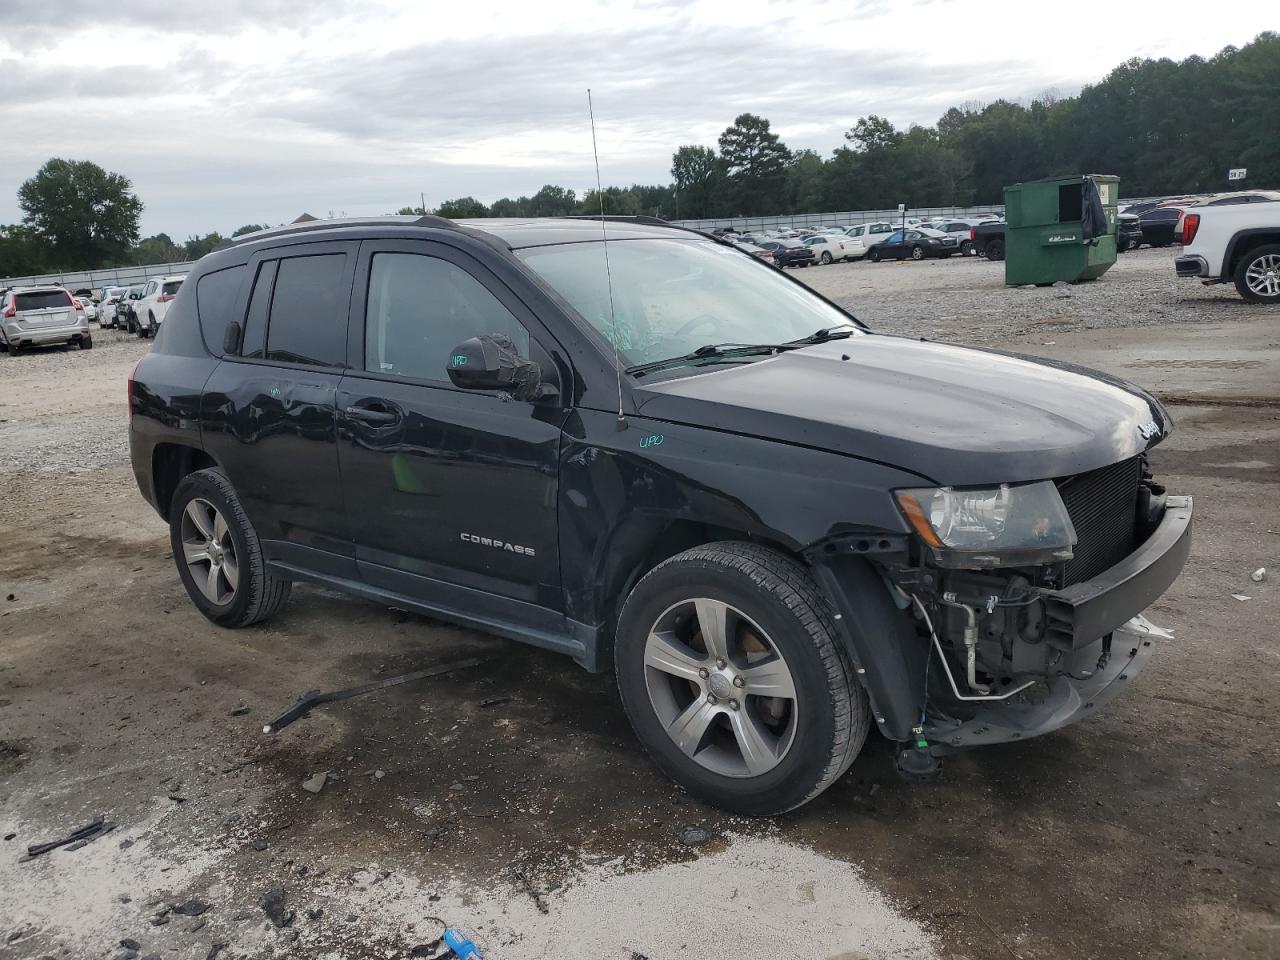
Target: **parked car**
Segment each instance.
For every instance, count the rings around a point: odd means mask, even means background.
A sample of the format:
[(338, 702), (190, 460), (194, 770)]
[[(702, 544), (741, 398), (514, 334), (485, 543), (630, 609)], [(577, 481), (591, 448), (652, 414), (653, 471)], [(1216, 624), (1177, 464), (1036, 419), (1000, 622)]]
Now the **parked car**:
[(970, 239), (975, 255), (981, 255), (992, 261), (1000, 261), (1004, 259), (1006, 224), (1002, 219), (980, 223), (970, 229)]
[(138, 329), (136, 312), (134, 308), (137, 302), (141, 297), (146, 284), (136, 284), (128, 287), (125, 293), (117, 304), (116, 309), (116, 326), (125, 328), (130, 333), (136, 333)]
[(853, 243), (857, 256), (864, 256), (875, 245), (893, 232), (894, 226), (887, 222), (874, 222), (851, 227), (847, 229), (846, 234)]
[(1280, 192), (1274, 191), (1243, 191), (1221, 194), (1188, 205), (1193, 207), (1210, 206), (1220, 206), (1253, 203), (1266, 203), (1280, 201)]
[(772, 252), (757, 245), (751, 243), (736, 241), (731, 241), (736, 248), (752, 255), (770, 265), (776, 265), (776, 261)]
[(1199, 207), (1188, 210), (1184, 223), (1184, 250), (1175, 260), (1175, 271), (1180, 278), (1200, 278), (1206, 284), (1233, 282), (1243, 298), (1256, 303), (1280, 304), (1280, 201)]
[(1193, 506), (1152, 479), (1146, 453), (1171, 432), (1171, 417), (1152, 395), (1115, 377), (989, 351), (873, 333), (805, 286), (695, 233), (645, 220), (610, 224), (611, 283), (603, 272), (598, 225), (587, 221), (450, 221), (411, 218), (302, 223), (231, 241), (198, 262), (128, 384), (131, 467), (143, 495), (168, 525), (177, 574), (194, 606), (215, 625), (235, 629), (271, 618), (299, 579), (565, 653), (590, 670), (610, 669), (639, 742), (694, 797), (746, 815), (775, 815), (808, 802), (849, 769), (873, 725), (894, 743), (904, 773), (931, 773), (945, 753), (1043, 734), (1091, 715), (1129, 687), (1167, 635), (1141, 614), (1177, 577), (1189, 553)]
[(54, 345), (75, 345), (83, 349), (92, 349), (93, 343), (84, 307), (65, 289), (58, 286), (12, 287), (6, 291), (0, 304), (0, 348), (12, 356), (27, 348)]
[(140, 338), (153, 337), (162, 324), (170, 303), (174, 300), (187, 275), (153, 278), (148, 280), (133, 307), (136, 318), (136, 332)]
[(816, 255), (811, 248), (796, 240), (786, 239), (772, 239), (766, 238), (758, 241), (757, 245), (770, 251), (773, 256), (778, 267), (806, 267), (816, 262)]
[(101, 328), (114, 328), (118, 326), (116, 311), (119, 303), (128, 290), (128, 287), (112, 286), (103, 289), (98, 312), (98, 323)]
[(942, 219), (921, 226), (943, 233), (954, 236), (958, 243), (958, 252), (965, 256), (974, 255), (976, 251), (970, 236), (971, 228), (987, 220), (971, 219)]
[(92, 299), (87, 296), (82, 297), (78, 295), (73, 295), (73, 302), (77, 310), (83, 312), (87, 320), (96, 321), (98, 312), (97, 308)]
[(1138, 248), (1143, 241), (1142, 227), (1139, 216), (1135, 214), (1125, 213), (1119, 213), (1116, 218), (1117, 228), (1117, 252), (1123, 252)]
[(829, 264), (835, 261), (849, 260), (858, 258), (857, 246), (850, 240), (842, 235), (837, 236), (824, 233), (819, 233), (803, 239), (803, 243), (813, 251), (818, 261), (823, 264)]
[(920, 260), (928, 258), (947, 258), (959, 252), (959, 241), (954, 237), (944, 233), (923, 228), (913, 228), (905, 231), (899, 230), (893, 232), (869, 251), (866, 257), (873, 262), (889, 259), (901, 260), (906, 259)]
[(1139, 215), (1139, 222), (1142, 235), (1142, 242), (1154, 247), (1167, 247), (1176, 242), (1177, 238), (1175, 231), (1184, 209), (1179, 207), (1159, 206)]

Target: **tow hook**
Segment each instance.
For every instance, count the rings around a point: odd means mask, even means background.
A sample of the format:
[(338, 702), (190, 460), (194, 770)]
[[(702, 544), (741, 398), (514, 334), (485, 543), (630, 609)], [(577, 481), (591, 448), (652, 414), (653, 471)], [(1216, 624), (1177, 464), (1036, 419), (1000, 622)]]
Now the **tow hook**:
[[(977, 608), (959, 601), (955, 592), (942, 593), (941, 600), (943, 604), (957, 608), (965, 612), (965, 626), (963, 632), (963, 642), (966, 652), (967, 680), (969, 688), (979, 695), (988, 695), (991, 688), (987, 685), (978, 683), (976, 679), (977, 615)], [(988, 599), (987, 608), (988, 615), (993, 611), (998, 602), (999, 597), (993, 596)]]

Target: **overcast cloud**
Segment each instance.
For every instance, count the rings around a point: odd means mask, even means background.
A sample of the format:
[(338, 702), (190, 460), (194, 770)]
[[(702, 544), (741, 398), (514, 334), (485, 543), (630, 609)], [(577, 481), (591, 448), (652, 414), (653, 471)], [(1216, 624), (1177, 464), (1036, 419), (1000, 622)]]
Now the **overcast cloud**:
[(1058, 24), (1026, 0), (736, 0), (539, 3), (534, 0), (485, 0), (484, 4), (317, 0), (4, 0), (0, 16), (0, 224), (20, 219), (15, 190), (48, 158), (89, 159), (131, 178), (144, 204), (143, 234), (165, 231), (177, 240), (250, 222), (286, 222), (300, 213), (386, 213), (426, 195), (428, 206), (467, 193), (487, 202), (557, 183), (582, 191), (594, 184), (585, 90), (593, 88), (603, 176), (608, 183), (667, 182), (672, 150), (684, 143), (709, 144), (745, 110), (768, 117), (789, 146), (829, 153), (859, 116), (878, 112), (900, 126), (933, 123), (949, 106), (1075, 91), (1129, 57), (1209, 55), (1275, 26), (1271, 5), (1251, 0), (1221, 0), (1207, 18), (1200, 3), (1166, 1), (1087, 7)]

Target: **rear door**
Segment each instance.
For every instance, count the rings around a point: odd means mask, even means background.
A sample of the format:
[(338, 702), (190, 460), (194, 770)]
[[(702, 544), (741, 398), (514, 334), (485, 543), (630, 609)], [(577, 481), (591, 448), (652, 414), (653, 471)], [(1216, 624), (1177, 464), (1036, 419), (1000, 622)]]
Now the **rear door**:
[[(206, 385), (202, 404), (203, 438), (207, 450), (225, 467), (261, 539), (268, 558), (345, 579), (356, 579), (351, 531), (345, 512), (337, 459), (336, 396), (345, 363), (349, 301), (358, 243), (322, 242), (272, 248), (256, 255), (243, 275), (226, 279), (227, 289), (234, 288), (243, 331), (239, 348), (219, 365)], [(212, 273), (199, 279), (196, 293), (203, 313), (205, 301), (214, 302), (204, 287), (220, 276)]]
[(23, 292), (15, 294), (15, 311), (17, 320), (32, 329), (72, 325), (75, 321), (75, 311), (71, 296), (66, 290), (56, 290)]
[(478, 598), (495, 594), (515, 601), (508, 612), (528, 605), (561, 610), (556, 513), (560, 432), (566, 413), (559, 402), (524, 402), (498, 391), (463, 390), (453, 386), (445, 370), (456, 346), (473, 337), (497, 333), (510, 337), (521, 355), (539, 362), (546, 382), (559, 386), (554, 341), (519, 298), (471, 255), (438, 241), (385, 241), (363, 242), (356, 273), (347, 372), (339, 388), (340, 434), (339, 460), (360, 571), (366, 582), (439, 606), (454, 607), (475, 601), (493, 611), (492, 602)]

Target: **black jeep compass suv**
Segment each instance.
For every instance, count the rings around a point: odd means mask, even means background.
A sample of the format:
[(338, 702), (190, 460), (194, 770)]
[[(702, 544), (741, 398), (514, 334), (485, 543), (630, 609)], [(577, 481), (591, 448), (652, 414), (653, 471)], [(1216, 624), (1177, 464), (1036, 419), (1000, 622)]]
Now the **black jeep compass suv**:
[(426, 217), (313, 222), (239, 237), (198, 262), (129, 383), (132, 465), (143, 494), (169, 523), (177, 569), (194, 604), (215, 624), (240, 628), (277, 612), (295, 580), (313, 581), (568, 654), (589, 670), (613, 669), (626, 712), (656, 764), (698, 796), (740, 813), (773, 814), (806, 803), (850, 767), (874, 721), (908, 772), (930, 772), (947, 751), (1041, 735), (1094, 712), (1131, 682), (1165, 633), (1140, 615), (1175, 579), (1190, 549), (1191, 499), (1167, 495), (1148, 472), (1145, 454), (1172, 426), (1163, 406), (1137, 387), (1081, 368), (875, 333), (803, 285), (717, 239), (647, 220), (491, 220), (462, 223)]

